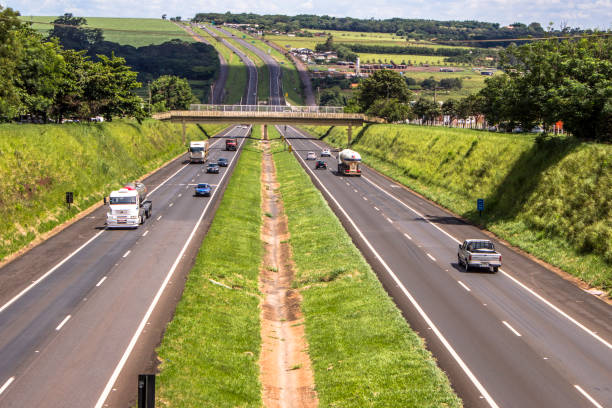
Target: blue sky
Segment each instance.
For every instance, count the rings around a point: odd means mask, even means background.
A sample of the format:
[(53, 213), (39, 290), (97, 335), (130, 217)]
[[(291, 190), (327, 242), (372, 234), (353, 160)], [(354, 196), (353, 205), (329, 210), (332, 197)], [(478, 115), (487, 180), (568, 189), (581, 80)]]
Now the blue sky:
[(252, 12), (262, 14), (325, 14), (339, 17), (348, 16), (360, 18), (386, 18), (395, 17), (443, 20), (473, 20), (495, 22), (505, 25), (515, 22), (530, 23), (535, 21), (541, 23), (544, 28), (552, 21), (557, 28), (563, 24), (574, 27), (608, 29), (612, 28), (612, 0), (466, 0), (461, 2), (454, 0), (287, 0), (280, 1), (260, 0), (209, 0), (205, 1), (173, 0), (148, 0), (137, 2), (125, 0), (0, 0), (0, 5), (20, 11), (22, 15), (58, 15), (69, 12), (79, 16), (104, 17), (160, 17), (163, 13), (173, 16), (192, 17), (198, 12)]

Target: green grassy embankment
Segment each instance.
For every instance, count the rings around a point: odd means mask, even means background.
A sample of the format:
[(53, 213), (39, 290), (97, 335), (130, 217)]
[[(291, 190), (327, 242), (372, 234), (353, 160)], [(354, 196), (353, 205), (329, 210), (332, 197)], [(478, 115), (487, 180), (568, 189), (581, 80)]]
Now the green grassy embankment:
[[(469, 130), (398, 125), (373, 125), (356, 135), (352, 148), (361, 153), (365, 162), (378, 170), (458, 214), (491, 231), (501, 238), (587, 282), (612, 294), (612, 146), (578, 141), (570, 138), (540, 138), (530, 135), (496, 134)], [(324, 140), (335, 146), (346, 146), (346, 128), (334, 128)], [(481, 218), (476, 210), (477, 198), (485, 198), (485, 210)], [(321, 136), (327, 132), (328, 127), (305, 127), (310, 131)]]
[(223, 44), (205, 31), (196, 27), (192, 27), (194, 32), (206, 39), (225, 59), (228, 65), (228, 76), (225, 85), (226, 94), (223, 103), (228, 104), (239, 104), (244, 94), (247, 83), (247, 79), (248, 73), (247, 68), (237, 55)]
[[(49, 125), (5, 124), (0, 125), (0, 234), (0, 260), (22, 248), (39, 236), (99, 201), (112, 190), (155, 169), (168, 160), (185, 151), (180, 125), (148, 120), (140, 125), (133, 121), (122, 120), (104, 123)], [(188, 126), (187, 140), (201, 139), (204, 135), (194, 126)], [(65, 201), (65, 191), (74, 191), (74, 203), (68, 211)], [(224, 125), (206, 126), (209, 134), (220, 130)]]
[(293, 156), (279, 142), (275, 142), (274, 159), (290, 233), (290, 239), (296, 270), (294, 285), (303, 296), (302, 309), (305, 319), (310, 358), (313, 364), (316, 387), (321, 406), (346, 407), (459, 407), (462, 403), (453, 392), (445, 375), (436, 365), (435, 360), (425, 348), (422, 340), (410, 328), (322, 196)]
[[(254, 141), (248, 141), (241, 155), (214, 219), (200, 250), (194, 266), (189, 275), (182, 298), (177, 307), (173, 320), (168, 326), (158, 353), (161, 363), (157, 384), (157, 403), (161, 407), (261, 407), (261, 386), (259, 382), (260, 324), (258, 277), (263, 257), (263, 244), (260, 238), (262, 221), (260, 188), (261, 154)], [(259, 127), (253, 127), (253, 137), (260, 137)]]

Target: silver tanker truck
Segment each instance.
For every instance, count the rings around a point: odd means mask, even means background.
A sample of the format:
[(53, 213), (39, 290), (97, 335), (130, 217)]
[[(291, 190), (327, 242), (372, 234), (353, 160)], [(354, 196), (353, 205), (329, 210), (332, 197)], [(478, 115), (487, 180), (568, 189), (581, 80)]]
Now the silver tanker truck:
[(338, 166), (337, 170), (339, 175), (352, 175), (361, 176), (361, 172), (360, 167), (361, 158), (360, 154), (352, 150), (348, 149), (343, 149), (338, 155)]

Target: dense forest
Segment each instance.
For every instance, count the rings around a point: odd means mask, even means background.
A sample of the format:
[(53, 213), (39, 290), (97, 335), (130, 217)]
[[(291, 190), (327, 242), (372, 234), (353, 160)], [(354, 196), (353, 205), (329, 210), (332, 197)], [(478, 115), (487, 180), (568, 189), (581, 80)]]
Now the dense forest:
[[(258, 24), (265, 29), (276, 30), (283, 32), (293, 32), (302, 29), (353, 31), (392, 33), (410, 39), (434, 39), (441, 43), (456, 44), (457, 41), (475, 41), (465, 45), (484, 47), (506, 46), (512, 43), (521, 43), (529, 41), (517, 41), (513, 39), (520, 38), (566, 35), (570, 34), (591, 33), (591, 30), (583, 30), (576, 28), (565, 27), (561, 29), (553, 29), (549, 26), (546, 31), (539, 23), (533, 22), (528, 25), (521, 23), (516, 23), (503, 27), (496, 23), (472, 21), (438, 21), (434, 20), (394, 18), (388, 19), (360, 19), (348, 17), (339, 18), (328, 16), (304, 15), (291, 16), (283, 15), (261, 15), (250, 13), (234, 14), (228, 13), (197, 13), (193, 20), (198, 22), (211, 21), (217, 24), (229, 23), (244, 24)], [(475, 40), (486, 40), (481, 43)]]

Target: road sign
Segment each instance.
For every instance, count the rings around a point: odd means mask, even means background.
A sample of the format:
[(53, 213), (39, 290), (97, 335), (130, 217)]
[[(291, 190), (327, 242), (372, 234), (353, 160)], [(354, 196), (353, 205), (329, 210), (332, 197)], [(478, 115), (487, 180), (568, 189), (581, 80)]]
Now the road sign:
[(73, 202), (73, 192), (66, 192), (65, 196), (66, 200), (67, 205), (68, 203), (68, 207), (70, 210), (70, 204), (74, 203)]
[(477, 209), (479, 212), (481, 216), (482, 212), (483, 210), (484, 212), (484, 199), (477, 199)]

